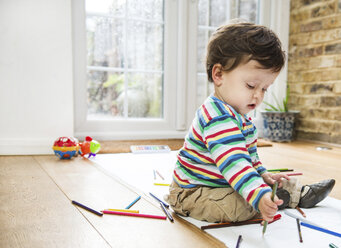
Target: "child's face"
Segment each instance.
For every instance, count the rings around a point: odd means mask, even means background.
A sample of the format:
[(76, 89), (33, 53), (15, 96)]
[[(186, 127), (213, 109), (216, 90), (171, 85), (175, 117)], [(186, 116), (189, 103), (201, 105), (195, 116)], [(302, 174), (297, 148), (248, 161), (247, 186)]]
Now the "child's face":
[(262, 69), (259, 63), (255, 60), (251, 60), (245, 64), (241, 64), (231, 71), (226, 72), (221, 70), (221, 65), (217, 64), (213, 66), (212, 75), (215, 86), (215, 96), (233, 107), (237, 112), (243, 115), (248, 113), (256, 108), (263, 101), (264, 95), (267, 89), (274, 81), (280, 72), (274, 72), (270, 69)]

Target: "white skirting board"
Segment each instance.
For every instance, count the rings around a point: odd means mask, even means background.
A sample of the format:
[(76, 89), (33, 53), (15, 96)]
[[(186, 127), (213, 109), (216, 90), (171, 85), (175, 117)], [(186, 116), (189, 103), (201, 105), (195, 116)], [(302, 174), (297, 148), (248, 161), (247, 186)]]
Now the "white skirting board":
[[(143, 197), (148, 198), (152, 201), (156, 201), (148, 194), (151, 192), (162, 200), (164, 195), (168, 193), (168, 187), (164, 186), (156, 186), (153, 182), (167, 183), (171, 183), (172, 179), (172, 173), (176, 160), (176, 150), (168, 153), (142, 154), (123, 153), (121, 154), (99, 154), (94, 158), (90, 159), (101, 169), (107, 174), (119, 179), (128, 185)], [(272, 247), (284, 248), (291, 247), (328, 247), (331, 242), (341, 248), (341, 238), (305, 227), (301, 225), (301, 230), (303, 239), (303, 243), (299, 242), (298, 230), (295, 219), (285, 214), (283, 210), (278, 212), (282, 215), (281, 219), (268, 225), (264, 237), (262, 234), (262, 226), (257, 224), (204, 230), (230, 247), (235, 247), (237, 242), (238, 236), (242, 235), (242, 240), (240, 247), (244, 248), (249, 247), (265, 248)], [(314, 208), (308, 209), (303, 209), (307, 216), (307, 220), (317, 224), (321, 227), (341, 234), (341, 200), (328, 197)], [(188, 216), (183, 218), (199, 228), (204, 225), (212, 224), (204, 221), (198, 221)], [(165, 179), (164, 181), (157, 175), (155, 180), (153, 170), (157, 170)], [(298, 216), (302, 216), (296, 209), (287, 209), (292, 213)]]

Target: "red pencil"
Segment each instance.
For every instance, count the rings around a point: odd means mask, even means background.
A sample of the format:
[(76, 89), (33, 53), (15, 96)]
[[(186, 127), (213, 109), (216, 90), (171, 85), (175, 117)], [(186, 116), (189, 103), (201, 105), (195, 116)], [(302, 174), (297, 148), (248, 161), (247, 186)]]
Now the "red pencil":
[(287, 176), (296, 176), (303, 175), (303, 173), (287, 173)]
[[(281, 214), (278, 214), (274, 216), (272, 221), (269, 221), (268, 224), (272, 223), (280, 219), (281, 218)], [(263, 227), (263, 222), (261, 224)]]
[(168, 217), (164, 216), (152, 215), (147, 214), (131, 213), (125, 212), (111, 211), (107, 210), (103, 210), (102, 213), (105, 214), (123, 215), (126, 216), (143, 217), (148, 218), (161, 219), (165, 219)]

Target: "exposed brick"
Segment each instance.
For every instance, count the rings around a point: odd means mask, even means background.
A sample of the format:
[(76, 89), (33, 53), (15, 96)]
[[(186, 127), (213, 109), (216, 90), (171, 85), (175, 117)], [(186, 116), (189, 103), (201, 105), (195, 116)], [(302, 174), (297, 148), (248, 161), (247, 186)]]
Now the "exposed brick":
[(331, 120), (340, 121), (341, 121), (341, 109), (340, 107), (337, 107), (333, 108), (329, 108), (327, 114), (328, 114), (327, 118)]
[(296, 71), (300, 71), (305, 70), (311, 66), (309, 66), (310, 60), (309, 58), (303, 58), (299, 57), (295, 58), (291, 56), (290, 63), (288, 65), (288, 70)]
[(310, 33), (299, 33), (290, 36), (290, 40), (289, 42), (292, 46), (301, 45), (306, 45), (310, 43), (311, 42), (311, 38), (312, 34)]
[(310, 18), (311, 12), (310, 8), (305, 10), (298, 11), (296, 12), (292, 12), (291, 15), (291, 20), (294, 22), (301, 22)]
[(320, 71), (313, 71), (311, 72), (302, 72), (302, 80), (305, 82), (311, 82), (318, 81), (322, 81), (322, 72)]
[(320, 106), (323, 107), (332, 107), (341, 106), (341, 96), (336, 97), (334, 96), (322, 96), (320, 99)]
[(337, 121), (333, 123), (332, 133), (335, 134), (341, 135), (341, 121)]
[(341, 53), (341, 43), (336, 43), (334, 44), (326, 45), (325, 48), (325, 54), (337, 54)]
[(323, 70), (322, 71), (322, 76), (321, 81), (325, 81), (338, 80), (341, 78), (341, 70), (337, 69), (333, 69), (325, 70), (327, 69)]
[(338, 16), (333, 16), (326, 18), (322, 20), (322, 26), (324, 30), (326, 30), (334, 28), (340, 28), (341, 26), (341, 15), (336, 15)]
[[(314, 57), (309, 59), (309, 64), (308, 68), (310, 69), (323, 68), (333, 67), (335, 64), (335, 57), (333, 56), (320, 56), (318, 57)], [(308, 67), (304, 68), (307, 69), (307, 68)]]
[(335, 82), (333, 88), (333, 92), (337, 94), (341, 94), (341, 82)]
[(300, 114), (296, 124), (296, 128), (298, 137), (308, 139), (337, 143), (341, 144), (341, 44), (341, 0), (290, 0), (291, 4), (288, 58), (288, 84), (290, 87), (289, 109), (299, 110)]
[[(312, 43), (317, 43), (334, 41), (341, 38), (341, 29), (332, 29), (330, 30), (322, 30), (314, 32), (311, 33), (311, 39), (310, 39)], [(299, 36), (299, 34), (296, 35)], [(306, 34), (308, 33), (303, 33)], [(308, 34), (310, 34), (309, 32)]]
[(333, 91), (333, 86), (329, 84), (315, 84), (311, 85), (307, 85), (309, 86), (306, 86), (310, 88), (309, 92), (312, 93), (320, 93), (318, 94), (325, 93), (329, 93)]
[(322, 23), (322, 21), (318, 20), (320, 21), (314, 21), (306, 24), (302, 24), (300, 27), (300, 31), (303, 32), (310, 32), (318, 30), (321, 30), (323, 26)]
[(297, 49), (297, 56), (302, 57), (310, 57), (315, 56), (322, 55), (323, 51), (323, 46), (319, 46), (315, 47), (307, 48), (303, 47), (299, 49)]
[(304, 131), (300, 131), (298, 132), (297, 133), (297, 137), (301, 139), (315, 140), (325, 142), (337, 143), (336, 142), (332, 142), (332, 138), (331, 135), (322, 133), (314, 132)]
[(330, 15), (334, 13), (335, 13), (335, 6), (334, 1), (333, 3), (325, 4), (316, 7), (312, 9), (311, 16), (311, 17), (315, 18), (316, 17), (321, 17)]
[(307, 107), (314, 107), (312, 106), (316, 107), (320, 106), (320, 97), (304, 96), (298, 98), (298, 105), (302, 106), (302, 107), (306, 106)]
[(341, 144), (341, 135), (332, 135), (330, 138), (330, 142), (329, 140), (330, 143)]

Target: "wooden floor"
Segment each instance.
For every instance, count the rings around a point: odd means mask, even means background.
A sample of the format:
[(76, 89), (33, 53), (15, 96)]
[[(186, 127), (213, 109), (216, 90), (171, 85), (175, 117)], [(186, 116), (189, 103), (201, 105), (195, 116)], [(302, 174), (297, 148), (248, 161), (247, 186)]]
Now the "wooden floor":
[[(107, 175), (90, 161), (78, 157), (70, 161), (60, 160), (52, 156), (0, 156), (0, 247), (125, 247), (225, 247), (224, 245), (207, 234), (175, 216), (175, 222), (151, 219), (135, 218), (112, 216), (99, 217), (93, 214), (78, 208), (71, 204), (71, 200), (76, 200), (98, 210), (102, 206), (124, 206), (136, 197), (136, 193), (123, 183)], [(334, 198), (341, 199), (341, 149), (336, 147), (331, 150), (321, 151), (315, 150), (318, 145), (305, 142), (295, 142), (288, 144), (275, 144), (271, 147), (262, 147), (258, 149), (260, 157), (267, 168), (292, 168), (296, 171), (305, 173), (300, 177), (303, 184), (309, 184), (328, 178), (335, 178), (337, 182), (335, 187), (331, 194)], [(139, 203), (139, 209), (145, 213), (162, 213), (158, 205), (148, 199), (142, 198)]]

